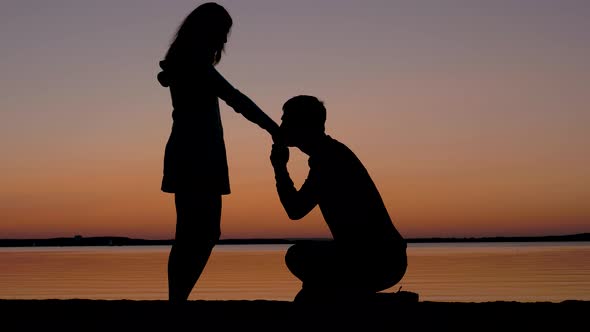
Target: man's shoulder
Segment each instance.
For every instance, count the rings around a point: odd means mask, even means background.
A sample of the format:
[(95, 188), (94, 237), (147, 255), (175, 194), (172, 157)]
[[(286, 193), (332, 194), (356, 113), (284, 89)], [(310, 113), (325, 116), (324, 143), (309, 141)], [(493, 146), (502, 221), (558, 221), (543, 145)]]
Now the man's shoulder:
[(327, 135), (321, 153), (309, 159), (309, 163), (310, 167), (322, 165), (338, 164), (340, 167), (348, 165), (353, 161), (360, 162), (356, 156), (350, 148), (343, 143)]
[(354, 159), (358, 159), (357, 158), (354, 152), (345, 144), (329, 136), (328, 137), (328, 143), (327, 141), (328, 148), (327, 150), (335, 157), (344, 158), (348, 158), (353, 157)]
[(323, 144), (323, 148), (324, 152), (328, 152), (341, 149), (344, 148), (344, 149), (348, 149), (345, 144), (335, 139), (328, 135), (326, 135)]

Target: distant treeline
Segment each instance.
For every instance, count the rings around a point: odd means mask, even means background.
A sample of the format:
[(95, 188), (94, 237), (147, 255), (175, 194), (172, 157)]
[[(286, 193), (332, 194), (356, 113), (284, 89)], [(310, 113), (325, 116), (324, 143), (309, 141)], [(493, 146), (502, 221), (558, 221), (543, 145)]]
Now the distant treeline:
[[(52, 238), (48, 239), (0, 239), (0, 247), (31, 247), (38, 246), (43, 247), (50, 246), (138, 246), (161, 245), (171, 245), (174, 240), (158, 240), (136, 239), (125, 237), (83, 237), (78, 235), (73, 237)], [(590, 233), (581, 233), (583, 234), (526, 237), (485, 237), (477, 238), (473, 237), (467, 238), (419, 238), (407, 239), (407, 243), (453, 243), (476, 242), (549, 242), (590, 241)], [(283, 244), (292, 244), (298, 241), (313, 240), (327, 240), (325, 239), (221, 239), (218, 244)]]
[(459, 242), (553, 242), (586, 241), (590, 241), (590, 233), (580, 233), (582, 234), (546, 236), (534, 236), (526, 237), (522, 236), (518, 237), (483, 237), (475, 238), (477, 237), (461, 238), (420, 238), (408, 239), (407, 242), (412, 243), (436, 243)]
[[(35, 239), (0, 239), (0, 247), (21, 247), (44, 246), (138, 246), (161, 245), (173, 245), (173, 239), (163, 240), (136, 239), (125, 237), (87, 237), (75, 236), (77, 237), (65, 238)], [(227, 239), (225, 240), (220, 240), (218, 244), (287, 244), (294, 243), (294, 240), (274, 239)]]

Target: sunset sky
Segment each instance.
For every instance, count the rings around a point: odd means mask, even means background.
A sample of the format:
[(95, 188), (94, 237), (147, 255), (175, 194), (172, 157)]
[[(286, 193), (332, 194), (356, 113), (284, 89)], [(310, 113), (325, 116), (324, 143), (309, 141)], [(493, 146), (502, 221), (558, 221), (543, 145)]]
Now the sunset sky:
[[(235, 86), (248, 95), (276, 121), (280, 121), (282, 103), (297, 94), (313, 94), (325, 102), (328, 111), (327, 133), (350, 147), (363, 162), (376, 183), (396, 227), (405, 237), (542, 235), (590, 232), (590, 2), (586, 0), (403, 0), (221, 1), (235, 21), (219, 71)], [(2, 0), (0, 8), (0, 238), (115, 235), (148, 238), (172, 238), (175, 220), (173, 196), (160, 191), (163, 152), (172, 125), (169, 93), (155, 81), (159, 64), (180, 22), (200, 1), (112, 0)], [(222, 238), (322, 237), (330, 235), (317, 208), (300, 222), (289, 221), (279, 202), (269, 159), (271, 140), (267, 134), (221, 102), (233, 194), (223, 197)], [(290, 172), (298, 186), (307, 175), (307, 156), (291, 148)]]

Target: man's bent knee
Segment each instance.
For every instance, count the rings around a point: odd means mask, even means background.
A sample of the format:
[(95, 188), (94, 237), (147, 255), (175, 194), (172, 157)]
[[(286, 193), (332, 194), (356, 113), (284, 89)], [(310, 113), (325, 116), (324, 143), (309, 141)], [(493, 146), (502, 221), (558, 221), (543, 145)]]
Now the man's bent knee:
[(301, 278), (301, 263), (302, 265), (299, 249), (296, 245), (292, 245), (294, 246), (289, 247), (285, 255), (285, 262), (288, 268), (291, 272), (294, 275), (299, 278)]

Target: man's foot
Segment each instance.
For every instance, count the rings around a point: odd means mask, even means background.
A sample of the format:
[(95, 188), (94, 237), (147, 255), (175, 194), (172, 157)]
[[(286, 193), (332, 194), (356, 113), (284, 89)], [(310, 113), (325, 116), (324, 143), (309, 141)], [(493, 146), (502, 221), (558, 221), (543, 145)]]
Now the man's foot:
[(293, 302), (299, 304), (304, 304), (323, 303), (329, 301), (331, 297), (329, 295), (319, 291), (311, 291), (307, 289), (301, 289), (295, 297)]
[(373, 293), (362, 293), (349, 290), (336, 291), (316, 290), (304, 289), (300, 290), (293, 300), (294, 303), (303, 304), (336, 304), (336, 305), (340, 304), (345, 305), (349, 303), (356, 303), (370, 301), (375, 294)]
[(337, 302), (337, 297), (335, 293), (317, 290), (301, 289), (295, 297), (293, 302), (299, 304), (307, 304), (305, 305), (313, 304), (317, 304), (329, 302)]
[(400, 304), (415, 303), (419, 302), (419, 297), (418, 293), (404, 291), (400, 291), (396, 292), (386, 293), (376, 293), (374, 297), (375, 301), (379, 303), (396, 304)]

